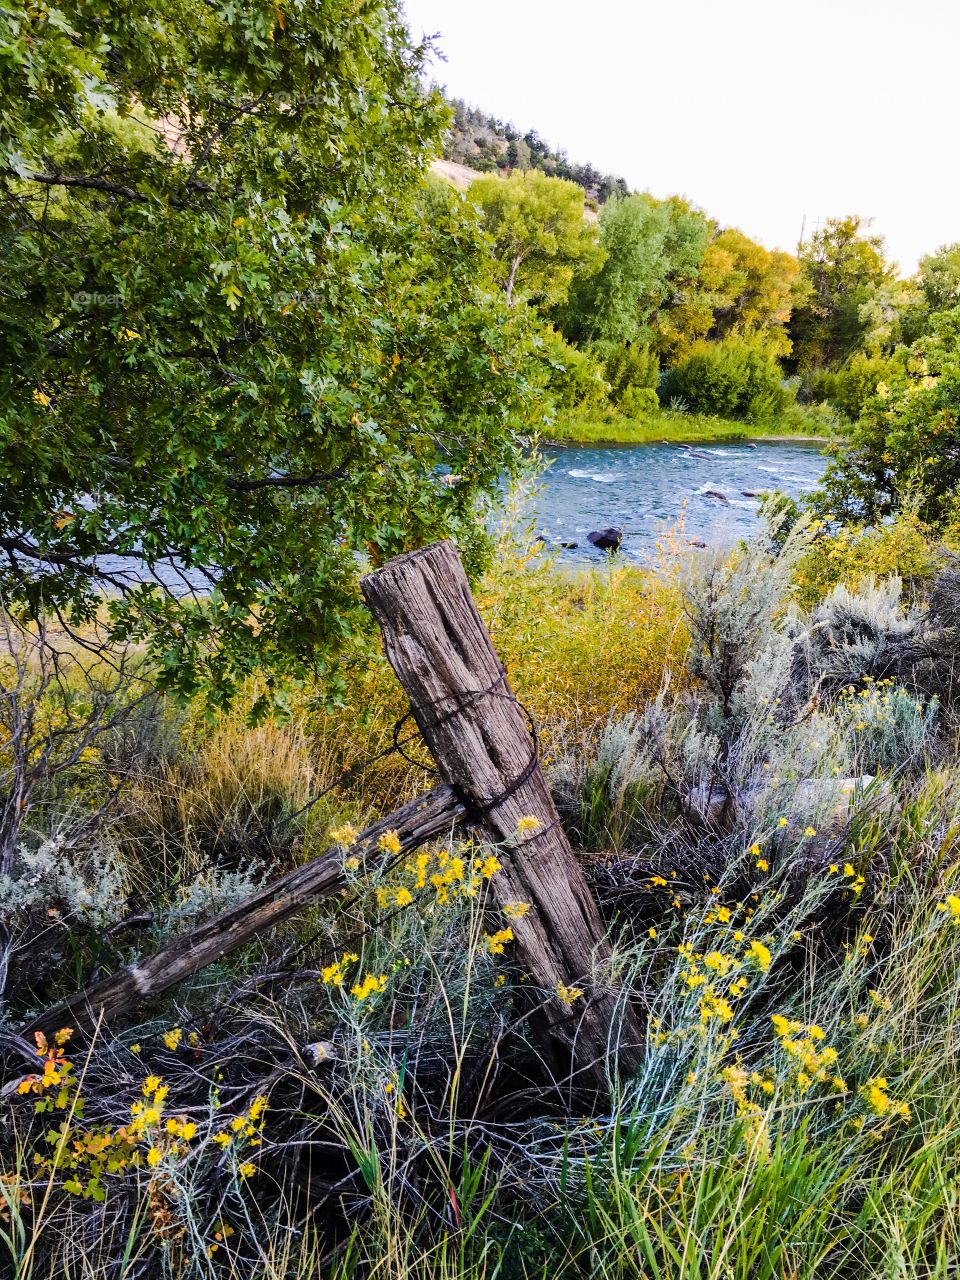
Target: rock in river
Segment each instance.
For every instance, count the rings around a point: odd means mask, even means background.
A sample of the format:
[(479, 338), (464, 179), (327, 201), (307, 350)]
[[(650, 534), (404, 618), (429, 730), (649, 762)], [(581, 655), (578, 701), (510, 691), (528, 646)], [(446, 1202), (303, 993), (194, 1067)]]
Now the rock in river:
[(621, 528), (611, 527), (603, 530), (588, 532), (587, 537), (588, 541), (600, 550), (618, 550), (621, 545), (623, 536)]

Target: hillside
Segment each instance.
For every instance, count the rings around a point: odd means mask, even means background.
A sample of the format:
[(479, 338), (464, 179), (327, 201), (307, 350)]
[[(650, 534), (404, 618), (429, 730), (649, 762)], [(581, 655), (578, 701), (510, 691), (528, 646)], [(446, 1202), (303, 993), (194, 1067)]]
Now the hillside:
[(564, 150), (553, 150), (533, 128), (522, 133), (513, 123), (506, 123), (459, 99), (453, 99), (450, 104), (453, 110), (453, 121), (444, 139), (443, 160), (482, 173), (487, 172), (538, 169), (552, 176), (568, 179), (584, 188), (589, 203), (600, 205), (613, 194), (629, 195), (629, 187), (622, 177), (602, 172), (590, 163), (572, 163)]

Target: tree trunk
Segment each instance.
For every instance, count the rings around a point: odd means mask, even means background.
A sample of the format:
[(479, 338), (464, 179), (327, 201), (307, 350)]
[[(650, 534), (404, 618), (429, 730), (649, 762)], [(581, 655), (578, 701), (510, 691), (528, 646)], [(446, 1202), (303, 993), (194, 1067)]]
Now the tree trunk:
[(512, 260), (508, 277), (505, 288), (505, 292), (507, 305), (512, 307), (513, 303), (513, 294), (515, 286), (517, 273), (523, 261), (523, 255), (519, 254)]
[[(337, 847), (255, 891), (244, 900), (170, 942), (137, 965), (128, 966), (43, 1013), (22, 1029), (21, 1035), (41, 1030), (48, 1034), (66, 1025), (80, 1031), (95, 1026), (101, 1014), (107, 1024), (154, 996), (280, 924), (341, 888), (345, 882), (342, 873), (343, 851)], [(449, 787), (442, 786), (409, 803), (360, 834), (351, 848), (352, 857), (379, 857), (378, 841), (385, 832), (396, 829), (404, 853), (450, 830), (464, 816), (465, 808)]]
[[(493, 901), (500, 910), (508, 903), (528, 903), (531, 909), (519, 919), (496, 912), (491, 927), (513, 929), (515, 961), (530, 979), (535, 1005), (530, 1015), (540, 1051), (555, 1079), (596, 1093), (609, 1087), (609, 1070), (629, 1070), (640, 1061), (641, 1033), (631, 1006), (612, 992), (603, 973), (610, 951), (599, 914), (559, 820), (521, 707), (516, 701), (477, 609), (456, 550), (448, 540), (395, 559), (360, 581), (364, 596), (381, 627), (386, 655), (409, 696), (414, 717), (444, 779), (465, 800), (469, 819), (504, 849), (503, 866), (490, 882)], [(537, 829), (517, 834), (523, 818), (536, 819)]]

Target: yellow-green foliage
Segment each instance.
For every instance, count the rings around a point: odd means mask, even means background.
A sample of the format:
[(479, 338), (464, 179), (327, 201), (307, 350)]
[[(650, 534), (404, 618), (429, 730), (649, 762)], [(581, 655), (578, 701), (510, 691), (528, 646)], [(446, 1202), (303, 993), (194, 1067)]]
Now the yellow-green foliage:
[(822, 532), (798, 566), (796, 580), (799, 603), (807, 607), (812, 606), (840, 582), (854, 589), (871, 575), (879, 580), (895, 574), (903, 579), (908, 588), (929, 578), (935, 573), (939, 563), (935, 542), (930, 532), (912, 512), (905, 511), (889, 524), (874, 527), (842, 526), (835, 533)]
[(678, 537), (670, 535), (661, 543), (659, 563), (648, 571), (616, 562), (570, 575), (555, 572), (534, 553), (504, 550), (497, 572), (481, 589), (478, 602), (519, 697), (549, 734), (553, 726), (588, 727), (612, 713), (635, 709), (658, 691), (667, 669), (681, 669), (687, 645), (678, 572), (681, 552)]
[[(562, 574), (538, 551), (501, 544), (495, 569), (477, 588), (478, 604), (518, 697), (537, 722), (547, 749), (558, 730), (579, 732), (615, 713), (637, 708), (657, 692), (668, 669), (681, 672), (687, 643), (677, 571), (682, 552), (678, 536), (665, 538), (657, 565), (648, 570), (613, 563), (576, 573)], [(202, 845), (233, 844), (245, 834), (254, 835), (260, 827), (298, 809), (346, 770), (390, 749), (395, 724), (408, 710), (406, 697), (384, 658), (347, 673), (344, 706), (333, 710), (318, 709), (306, 688), (286, 723), (271, 722), (251, 730), (245, 716), (258, 691), (252, 684), (245, 699), (211, 729), (198, 708), (182, 728), (183, 749), (173, 762), (143, 784), (138, 795), (142, 819), (152, 812), (150, 826), (155, 840), (164, 841), (172, 831)], [(346, 801), (340, 789), (309, 812), (302, 835), (313, 849), (313, 832), (322, 840), (328, 823), (345, 818), (360, 821), (422, 791), (428, 776), (395, 753), (351, 775)], [(429, 766), (432, 762), (424, 746), (413, 739), (404, 750)], [(417, 735), (410, 719), (401, 736)]]

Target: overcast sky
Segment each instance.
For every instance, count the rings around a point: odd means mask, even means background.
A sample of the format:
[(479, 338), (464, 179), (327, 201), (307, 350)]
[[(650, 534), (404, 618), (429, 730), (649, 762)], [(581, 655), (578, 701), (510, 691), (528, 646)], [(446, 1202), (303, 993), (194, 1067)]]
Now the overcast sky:
[(435, 76), (451, 93), (525, 129), (533, 127), (552, 145), (659, 196), (680, 192), (724, 225), (736, 226), (768, 246), (795, 250), (805, 216), (808, 232), (826, 217), (856, 212), (870, 218), (904, 273), (912, 272), (921, 254), (960, 238), (960, 73), (960, 0), (575, 0), (404, 0), (413, 35), (439, 33), (438, 44), (447, 61), (435, 64)]

